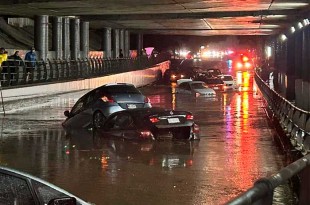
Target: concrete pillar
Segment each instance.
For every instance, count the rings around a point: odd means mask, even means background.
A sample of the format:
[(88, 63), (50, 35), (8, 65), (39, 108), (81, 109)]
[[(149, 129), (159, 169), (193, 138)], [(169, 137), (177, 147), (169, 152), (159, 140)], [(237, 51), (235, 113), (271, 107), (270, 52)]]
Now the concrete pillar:
[(113, 50), (113, 56), (114, 58), (118, 58), (119, 56), (120, 43), (119, 41), (120, 37), (119, 39), (120, 34), (119, 29), (114, 29), (113, 31), (114, 36), (113, 41), (114, 39)]
[(35, 35), (34, 40), (35, 48), (38, 52), (37, 60), (39, 60), (43, 59), (44, 61), (47, 59), (48, 49), (48, 23), (49, 23), (48, 19), (48, 15), (42, 15), (40, 16), (36, 16), (35, 19)]
[(103, 34), (103, 50), (105, 54), (105, 58), (112, 58), (112, 30), (111, 28), (105, 28)]
[(62, 22), (62, 17), (53, 17), (52, 26), (52, 50), (55, 51), (56, 55), (56, 59), (62, 59), (62, 42), (63, 44), (62, 37), (63, 37), (62, 30), (63, 27)]
[(125, 30), (124, 29), (120, 29), (120, 48), (122, 51), (124, 57), (125, 48), (124, 43), (125, 45)]
[(125, 43), (124, 48), (124, 56), (126, 57), (130, 57), (130, 32), (127, 30), (125, 30), (125, 40), (124, 45)]
[(82, 53), (81, 58), (88, 58), (89, 48), (89, 22), (82, 22), (81, 25), (81, 49)]
[(141, 52), (143, 48), (143, 34), (138, 34), (138, 43), (137, 41), (138, 45), (137, 48), (138, 46), (138, 55), (141, 55)]
[(63, 32), (62, 30), (63, 39), (62, 37), (63, 43), (63, 59), (69, 59), (71, 58), (70, 47), (70, 21), (68, 17), (64, 17), (63, 20)]
[(71, 59), (75, 60), (76, 59), (80, 58), (80, 19), (76, 18), (72, 19), (70, 19), (70, 43), (71, 55)]

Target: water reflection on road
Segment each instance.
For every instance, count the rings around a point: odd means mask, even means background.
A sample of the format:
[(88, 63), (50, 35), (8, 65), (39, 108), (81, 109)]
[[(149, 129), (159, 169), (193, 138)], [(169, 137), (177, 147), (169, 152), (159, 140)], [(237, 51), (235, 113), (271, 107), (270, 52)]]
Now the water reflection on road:
[[(2, 131), (0, 147), (0, 163), (32, 174), (47, 180), (85, 199), (98, 204), (222, 204), (251, 186), (256, 179), (274, 174), (283, 166), (284, 156), (280, 154), (273, 140), (271, 130), (267, 124), (264, 112), (262, 108), (260, 96), (250, 91), (220, 93), (214, 98), (205, 98), (175, 94), (170, 86), (152, 86), (141, 89), (150, 98), (153, 105), (167, 108), (187, 110), (194, 114), (196, 122), (200, 125), (201, 137), (200, 142), (147, 142), (143, 143), (103, 138), (99, 135), (90, 131), (82, 130), (64, 131), (60, 125), (63, 118), (62, 113), (68, 106), (68, 97), (64, 95), (55, 97), (56, 105), (52, 101), (49, 109), (44, 108), (33, 111), (24, 111), (22, 115), (12, 114), (2, 120)], [(69, 97), (76, 100), (81, 95), (77, 94)]]

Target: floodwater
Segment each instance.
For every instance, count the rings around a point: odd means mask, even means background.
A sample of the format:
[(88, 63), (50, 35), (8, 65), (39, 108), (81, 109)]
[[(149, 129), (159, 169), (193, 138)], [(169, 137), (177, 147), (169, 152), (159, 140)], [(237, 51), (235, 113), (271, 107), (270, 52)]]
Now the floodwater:
[(182, 204), (187, 205), (198, 204), (223, 204), (252, 186), (257, 179), (274, 174), (285, 166), (285, 156), (280, 151), (273, 138), (272, 130), (268, 125), (263, 107), (261, 96), (253, 91), (251, 87), (245, 91), (220, 93), (214, 98), (197, 97), (174, 94), (174, 86), (166, 85), (153, 85), (141, 89), (143, 93), (149, 97), (154, 106), (190, 111), (194, 114), (195, 120), (200, 127), (201, 140), (194, 142), (171, 142), (167, 141), (138, 143), (119, 140), (106, 140), (88, 130), (75, 130), (67, 134), (60, 124), (64, 120), (63, 111), (70, 108), (85, 91), (54, 96), (36, 101), (36, 106), (31, 109), (16, 109), (1, 119), (0, 154), (0, 164), (26, 172), (41, 178), (61, 187), (87, 201), (97, 204), (152, 204), (156, 205), (165, 204)]

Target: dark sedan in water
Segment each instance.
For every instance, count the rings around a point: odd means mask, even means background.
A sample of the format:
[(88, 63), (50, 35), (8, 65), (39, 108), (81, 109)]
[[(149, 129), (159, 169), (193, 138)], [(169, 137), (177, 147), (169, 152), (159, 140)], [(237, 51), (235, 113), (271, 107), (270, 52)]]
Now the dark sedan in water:
[(193, 119), (193, 115), (189, 112), (185, 111), (176, 111), (168, 110), (161, 108), (143, 108), (139, 109), (126, 110), (114, 113), (108, 117), (108, 119), (104, 122), (100, 131), (102, 137), (115, 137), (123, 139), (138, 140), (157, 140), (164, 139), (171, 140), (175, 139), (198, 140), (199, 138), (199, 128), (197, 124), (196, 125)]
[(97, 88), (89, 92), (83, 96), (77, 101), (73, 107), (70, 112), (66, 110), (64, 113), (67, 118), (63, 124), (64, 127), (80, 127), (85, 128), (89, 127), (100, 128), (108, 116), (115, 112), (128, 109), (145, 108), (151, 107), (151, 104), (148, 98), (141, 93), (135, 86), (131, 84), (121, 83), (115, 83), (111, 84), (107, 84)]

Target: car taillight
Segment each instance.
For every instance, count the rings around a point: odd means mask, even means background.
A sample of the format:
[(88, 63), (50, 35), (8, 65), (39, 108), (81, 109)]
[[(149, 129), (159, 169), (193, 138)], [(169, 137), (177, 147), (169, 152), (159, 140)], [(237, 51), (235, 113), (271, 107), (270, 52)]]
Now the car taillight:
[(199, 133), (200, 130), (198, 125), (196, 124), (194, 124), (193, 127), (193, 133)]
[(161, 121), (156, 117), (151, 117), (150, 120), (153, 124), (154, 123)]
[(147, 130), (142, 130), (144, 131), (140, 131), (140, 138), (145, 139), (153, 139), (153, 136), (152, 132), (151, 132)]
[(144, 98), (144, 103), (150, 103), (150, 99), (147, 97)]
[(188, 114), (187, 116), (186, 114), (186, 119), (189, 120), (193, 120), (194, 118), (194, 116), (190, 114)]
[(101, 98), (103, 102), (107, 102), (111, 103), (115, 102), (112, 97), (108, 98), (107, 96), (104, 96)]

